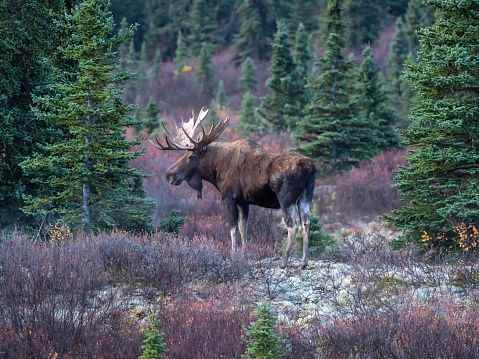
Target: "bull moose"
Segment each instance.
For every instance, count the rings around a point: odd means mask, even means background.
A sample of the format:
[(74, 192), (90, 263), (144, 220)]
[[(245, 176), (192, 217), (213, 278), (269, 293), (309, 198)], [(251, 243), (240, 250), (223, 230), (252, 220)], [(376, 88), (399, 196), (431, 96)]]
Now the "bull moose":
[(197, 117), (193, 114), (190, 119), (172, 132), (164, 125), (165, 137), (163, 141), (157, 137), (151, 143), (161, 150), (185, 151), (184, 155), (167, 170), (166, 179), (171, 185), (179, 185), (185, 180), (198, 194), (199, 199), (202, 195), (203, 180), (209, 182), (219, 191), (227, 209), (227, 219), (231, 227), (232, 253), (237, 251), (238, 239), (241, 238), (242, 247), (247, 241), (247, 223), (250, 204), (266, 208), (281, 209), (288, 233), (282, 265), (286, 268), (294, 236), (300, 230), (303, 238), (303, 249), (302, 268), (308, 265), (309, 250), (308, 246), (310, 219), (309, 219), (315, 183), (315, 166), (312, 160), (301, 155), (284, 153), (271, 153), (263, 151), (246, 140), (239, 140), (229, 143), (215, 142), (229, 124), (229, 117), (212, 125), (206, 131), (202, 124), (209, 111), (203, 107)]

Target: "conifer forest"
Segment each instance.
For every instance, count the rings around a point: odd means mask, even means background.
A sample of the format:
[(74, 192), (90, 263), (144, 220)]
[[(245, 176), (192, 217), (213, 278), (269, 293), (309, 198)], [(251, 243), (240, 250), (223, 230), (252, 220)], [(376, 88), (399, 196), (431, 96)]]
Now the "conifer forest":
[(340, 359), (479, 358), (479, 40), (479, 0), (0, 0), (0, 359), (160, 359)]

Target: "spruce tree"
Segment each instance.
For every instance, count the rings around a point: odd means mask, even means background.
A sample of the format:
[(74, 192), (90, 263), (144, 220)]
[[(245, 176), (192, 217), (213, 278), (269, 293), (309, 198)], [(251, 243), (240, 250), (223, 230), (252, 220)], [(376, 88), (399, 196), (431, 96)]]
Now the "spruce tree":
[(406, 139), (411, 151), (408, 157), (408, 163), (397, 175), (397, 184), (403, 205), (393, 213), (392, 221), (410, 239), (420, 241), (427, 245), (448, 245), (457, 244), (465, 251), (478, 241), (477, 231), (479, 220), (479, 139), (479, 65), (477, 61), (479, 54), (479, 2), (471, 0), (457, 0), (443, 1), (435, 0), (429, 2), (435, 11), (435, 24), (419, 32), (419, 47), (417, 64), (409, 65), (405, 75), (418, 96), (410, 117), (410, 127), (406, 133)]
[(240, 133), (244, 136), (248, 136), (255, 132), (259, 132), (261, 129), (258, 123), (256, 116), (255, 98), (249, 91), (244, 94), (242, 101), (239, 121), (239, 125)]
[(353, 47), (357, 47), (363, 44), (371, 44), (376, 40), (381, 28), (382, 19), (385, 14), (380, 1), (376, 0), (346, 0), (345, 5), (345, 19), (347, 19), (348, 35), (348, 44)]
[(190, 48), (194, 56), (199, 56), (201, 49), (202, 44), (206, 42), (211, 44), (211, 38), (210, 33), (214, 30), (215, 26), (214, 18), (212, 16), (213, 11), (211, 11), (209, 4), (207, 0), (194, 0), (193, 3), (190, 18), (190, 25), (191, 33), (189, 39)]
[(140, 51), (140, 55), (139, 60), (141, 64), (142, 67), (146, 67), (149, 61), (147, 52), (146, 43), (144, 40), (141, 45)]
[(159, 111), (156, 102), (153, 97), (150, 97), (147, 105), (143, 122), (144, 127), (149, 134), (153, 133), (159, 126), (159, 117), (158, 119)]
[(295, 127), (301, 110), (301, 104), (303, 93), (291, 52), (289, 42), (288, 31), (285, 23), (280, 22), (274, 39), (272, 56), (271, 75), (267, 82), (267, 93), (259, 110), (260, 117), (265, 127), (272, 131), (280, 131)]
[(370, 152), (367, 157), (371, 157), (381, 151), (399, 146), (399, 137), (395, 127), (397, 120), (385, 91), (383, 81), (380, 76), (380, 72), (373, 59), (372, 52), (370, 47), (366, 47), (363, 53), (363, 61), (360, 66), (354, 92), (357, 111), (356, 115), (359, 121), (364, 121), (367, 129), (364, 133), (365, 137), (361, 142), (367, 146)]
[(247, 57), (245, 61), (244, 61), (242, 65), (241, 78), (241, 83), (243, 92), (249, 92), (253, 93), (257, 84), (256, 71), (254, 64), (251, 58)]
[[(128, 69), (129, 61), (129, 44), (125, 43), (122, 43), (119, 48), (119, 52), (121, 68), (124, 72)], [(125, 33), (129, 29), (129, 25), (127, 19), (123, 17), (120, 24), (119, 32), (121, 33)]]
[(215, 103), (217, 108), (221, 110), (223, 110), (227, 104), (228, 100), (225, 91), (224, 84), (223, 80), (220, 80), (217, 90), (215, 98)]
[(429, 26), (432, 21), (432, 15), (431, 10), (429, 6), (425, 4), (425, 0), (410, 0), (408, 6), (406, 14), (406, 21), (405, 26), (407, 34), (409, 41), (409, 48), (414, 60), (417, 57), (418, 41), (417, 31), (423, 26)]
[[(168, 57), (172, 57), (175, 46), (176, 35), (180, 28), (174, 28), (172, 22), (174, 17), (184, 17), (184, 11), (173, 12), (173, 6), (171, 0), (145, 0), (145, 17), (146, 29), (143, 40), (146, 44), (147, 49), (154, 49), (161, 46)], [(177, 0), (176, 3), (180, 3), (183, 1)], [(149, 53), (150, 59), (153, 54)]]
[(175, 55), (175, 63), (176, 67), (180, 72), (186, 64), (186, 60), (188, 56), (188, 51), (185, 43), (183, 37), (181, 30), (178, 34), (177, 39), (177, 43)]
[(292, 13), (290, 21), (290, 25), (291, 29), (296, 30), (300, 23), (304, 25), (307, 33), (310, 34), (318, 29), (319, 22), (317, 18), (318, 0), (297, 0), (292, 3)]
[(256, 59), (266, 60), (270, 52), (270, 48), (269, 44), (271, 40), (267, 30), (267, 21), (266, 17), (267, 11), (267, 7), (264, 0), (240, 0), (238, 11), (238, 16), (240, 24), (239, 32), (235, 40), (235, 44), (236, 54), (235, 59), (238, 64), (242, 63), (248, 56)]
[(396, 25), (396, 34), (390, 46), (388, 76), (394, 103), (396, 109), (399, 113), (403, 123), (401, 127), (405, 127), (407, 112), (407, 84), (403, 81), (402, 77), (406, 60), (409, 54), (409, 43), (405, 28), (404, 22), (402, 18), (398, 18)]
[(198, 61), (197, 78), (200, 89), (203, 93), (209, 96), (213, 96), (214, 86), (214, 74), (212, 66), (212, 52), (210, 44), (204, 42), (201, 47), (200, 55)]
[[(310, 37), (307, 33), (303, 23), (300, 23), (296, 31), (293, 55), (294, 61), (295, 62), (298, 79), (298, 84), (302, 91), (300, 98), (300, 108), (304, 109), (308, 101), (309, 96), (307, 94), (307, 84), (309, 76), (311, 69), (311, 64), (313, 57), (310, 42), (311, 44)], [(302, 113), (300, 115), (302, 118)]]
[(149, 327), (145, 330), (144, 334), (144, 338), (142, 346), (142, 353), (138, 359), (162, 359), (166, 357), (166, 346), (163, 334), (162, 334), (159, 322), (157, 318), (151, 315)]
[(131, 39), (129, 43), (128, 52), (127, 62), (128, 66), (128, 71), (132, 72), (136, 72), (138, 68), (138, 58), (133, 39)]
[(345, 43), (341, 18), (341, 3), (333, 0), (329, 2), (329, 21), (339, 33), (331, 33), (326, 44), (325, 54), (321, 59), (321, 72), (317, 72), (311, 80), (310, 86), (311, 90), (311, 99), (306, 109), (306, 113), (295, 132), (300, 152), (318, 160), (322, 174), (328, 174), (335, 171), (349, 169), (360, 161), (368, 157), (369, 152), (368, 145), (361, 142), (367, 128), (365, 123), (354, 115), (356, 110), (351, 95), (352, 82), (351, 61), (345, 58), (344, 51)]
[(322, 43), (327, 43), (330, 33), (335, 33), (343, 37), (344, 35), (344, 24), (341, 15), (337, 17), (337, 14), (341, 14), (344, 9), (344, 0), (326, 0), (326, 8), (321, 15), (320, 19), (321, 25), (321, 37)]
[(275, 315), (273, 314), (270, 306), (266, 304), (258, 305), (256, 312), (257, 319), (249, 328), (247, 332), (247, 338), (246, 359), (278, 359), (282, 357), (281, 352), (280, 338), (275, 331), (276, 322), (277, 320)]
[(155, 54), (153, 62), (153, 74), (155, 78), (158, 78), (160, 74), (162, 61), (162, 56), (160, 48), (157, 48), (155, 52)]
[(47, 121), (35, 118), (33, 110), (34, 97), (44, 95), (53, 80), (51, 66), (59, 64), (58, 47), (63, 41), (65, 34), (66, 10), (63, 1), (49, 1), (33, 0), (20, 3), (16, 0), (0, 0), (0, 74), (0, 223), (0, 227), (27, 220), (20, 209), (23, 205), (24, 196), (36, 194), (37, 188), (31, 181), (35, 174), (29, 175), (22, 170), (19, 164), (50, 139), (52, 134)]
[(113, 35), (114, 23), (108, 7), (108, 0), (84, 0), (75, 10), (71, 21), (71, 35), (61, 50), (65, 61), (72, 64), (70, 72), (57, 71), (57, 78), (52, 88), (52, 93), (38, 98), (36, 106), (38, 119), (48, 122), (55, 134), (55, 140), (44, 146), (30, 159), (21, 164), (26, 173), (35, 174), (35, 182), (41, 190), (37, 196), (29, 196), (24, 210), (33, 215), (50, 215), (72, 227), (90, 231), (95, 228), (143, 228), (149, 225), (149, 204), (145, 201), (141, 183), (141, 174), (129, 166), (129, 162), (140, 155), (131, 149), (132, 144), (123, 137), (124, 127), (132, 124), (128, 116), (128, 107), (121, 102), (121, 83), (127, 77), (119, 74), (118, 54), (113, 51), (131, 35), (132, 31)]

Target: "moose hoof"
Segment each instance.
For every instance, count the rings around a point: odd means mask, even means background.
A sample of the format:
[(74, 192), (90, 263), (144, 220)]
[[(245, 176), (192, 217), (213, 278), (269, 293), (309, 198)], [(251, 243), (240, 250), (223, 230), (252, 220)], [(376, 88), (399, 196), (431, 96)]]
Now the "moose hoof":
[(308, 263), (303, 263), (301, 267), (302, 270), (304, 270), (308, 268)]
[(282, 262), (280, 265), (280, 268), (283, 269), (287, 269), (287, 263), (286, 262)]

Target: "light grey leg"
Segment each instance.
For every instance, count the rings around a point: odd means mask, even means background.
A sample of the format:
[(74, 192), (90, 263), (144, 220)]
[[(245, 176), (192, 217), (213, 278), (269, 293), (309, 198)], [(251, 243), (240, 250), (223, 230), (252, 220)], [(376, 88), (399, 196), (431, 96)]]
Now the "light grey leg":
[(311, 206), (309, 202), (304, 199), (301, 199), (298, 204), (298, 208), (300, 215), (301, 228), (303, 240), (303, 249), (302, 268), (304, 269), (307, 267), (309, 258), (309, 248), (310, 226), (310, 210)]
[(247, 206), (238, 206), (239, 212), (239, 219), (238, 224), (241, 240), (242, 249), (244, 249), (248, 241), (248, 221), (249, 207)]
[(287, 238), (287, 242), (284, 250), (282, 266), (284, 268), (286, 268), (288, 262), (292, 247), (292, 245), (296, 232), (296, 228), (297, 227), (293, 226), (291, 227), (287, 227), (287, 233), (288, 231)]
[(239, 233), (238, 225), (234, 225), (231, 229), (230, 232), (232, 248), (231, 250), (232, 254), (236, 253), (237, 252), (237, 248)]

